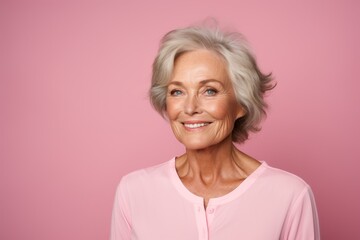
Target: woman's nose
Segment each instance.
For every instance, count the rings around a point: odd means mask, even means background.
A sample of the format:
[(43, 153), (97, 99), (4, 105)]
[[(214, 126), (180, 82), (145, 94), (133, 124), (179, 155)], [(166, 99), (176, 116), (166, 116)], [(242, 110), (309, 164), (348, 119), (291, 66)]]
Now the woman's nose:
[(199, 102), (199, 100), (196, 95), (188, 95), (186, 99), (184, 108), (184, 112), (189, 115), (193, 115), (201, 112)]

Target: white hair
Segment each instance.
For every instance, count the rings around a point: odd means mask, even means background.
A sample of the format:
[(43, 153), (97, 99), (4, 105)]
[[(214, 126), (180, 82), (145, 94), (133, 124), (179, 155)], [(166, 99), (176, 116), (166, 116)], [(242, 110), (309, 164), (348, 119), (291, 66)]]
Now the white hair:
[(259, 124), (266, 113), (267, 104), (264, 100), (264, 93), (275, 86), (272, 82), (271, 74), (263, 74), (258, 67), (255, 58), (243, 36), (239, 33), (221, 31), (218, 27), (198, 26), (193, 26), (186, 28), (173, 30), (167, 33), (162, 39), (158, 53), (153, 63), (152, 82), (149, 93), (151, 102), (154, 108), (163, 116), (166, 109), (166, 100), (167, 86), (171, 76), (176, 58), (186, 52), (204, 49), (214, 52), (225, 60), (227, 71), (233, 87), (235, 94), (237, 100), (246, 112), (244, 116), (236, 120), (234, 126), (232, 133), (232, 141), (241, 143), (248, 139), (250, 131), (255, 132), (260, 130)]

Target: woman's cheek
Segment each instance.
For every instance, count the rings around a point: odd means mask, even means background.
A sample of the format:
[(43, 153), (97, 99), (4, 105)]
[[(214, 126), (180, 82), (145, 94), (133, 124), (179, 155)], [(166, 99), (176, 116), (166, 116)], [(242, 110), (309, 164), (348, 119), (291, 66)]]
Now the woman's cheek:
[(166, 104), (167, 106), (167, 107), (166, 111), (169, 119), (173, 119), (177, 116), (180, 111), (181, 107), (180, 101), (178, 100), (167, 100)]
[(207, 104), (207, 110), (213, 117), (221, 119), (222, 118), (227, 115), (228, 112), (231, 108), (229, 104), (225, 102), (215, 102), (217, 103), (213, 103)]

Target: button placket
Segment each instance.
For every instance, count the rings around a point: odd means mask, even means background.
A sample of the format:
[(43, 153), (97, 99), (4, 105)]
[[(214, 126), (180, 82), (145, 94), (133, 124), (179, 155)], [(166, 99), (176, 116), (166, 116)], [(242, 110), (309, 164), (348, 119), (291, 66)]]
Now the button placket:
[(199, 236), (199, 240), (208, 240), (208, 227), (207, 218), (207, 214), (203, 206), (201, 205), (195, 205), (194, 208), (195, 208), (195, 212), (197, 225)]
[(208, 207), (206, 210), (207, 225), (209, 229), (214, 218), (215, 212), (215, 207), (213, 206), (208, 206)]

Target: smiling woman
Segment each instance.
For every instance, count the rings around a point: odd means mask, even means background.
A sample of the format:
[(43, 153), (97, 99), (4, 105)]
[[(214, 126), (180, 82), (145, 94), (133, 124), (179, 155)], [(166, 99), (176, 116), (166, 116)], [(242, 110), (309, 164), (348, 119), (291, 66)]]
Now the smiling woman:
[(173, 75), (168, 86), (168, 92), (166, 100), (166, 115), (170, 122), (173, 131), (177, 139), (188, 149), (203, 149), (219, 143), (227, 138), (231, 138), (231, 133), (236, 120), (244, 115), (244, 111), (240, 104), (236, 101), (235, 95), (230, 81), (228, 78), (225, 64), (223, 60), (214, 53), (207, 50), (197, 50), (185, 53), (177, 58), (174, 65)]
[(243, 38), (237, 33), (225, 33), (216, 28), (198, 26), (171, 31), (164, 37), (157, 57), (154, 62), (150, 99), (155, 109), (168, 119), (175, 136), (184, 146), (185, 153), (157, 166), (133, 172), (123, 177), (118, 187), (114, 204), (111, 236), (111, 240), (130, 239), (180, 239), (184, 240), (207, 239), (221, 240), (228, 239), (299, 239), (308, 240), (320, 238), (316, 207), (310, 187), (300, 178), (284, 171), (274, 168), (247, 155), (236, 148), (233, 142), (244, 142), (248, 137), (249, 132), (259, 130), (259, 123), (265, 113), (266, 105), (263, 98), (264, 93), (273, 88), (270, 75), (262, 74), (258, 67)]

